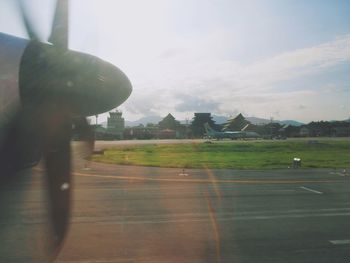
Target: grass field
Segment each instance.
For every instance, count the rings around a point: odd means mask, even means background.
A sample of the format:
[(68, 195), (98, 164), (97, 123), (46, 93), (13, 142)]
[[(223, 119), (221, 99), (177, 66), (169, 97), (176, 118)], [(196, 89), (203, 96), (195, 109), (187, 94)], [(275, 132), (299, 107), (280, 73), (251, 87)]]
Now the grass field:
[(260, 141), (224, 142), (181, 144), (157, 145), (121, 146), (117, 148), (110, 149), (106, 149), (103, 155), (94, 155), (92, 159), (99, 162), (130, 165), (136, 165), (166, 167), (195, 168), (222, 168), (245, 169), (267, 169), (286, 168), (291, 165), (294, 157), (301, 158), (303, 168), (350, 168), (350, 140), (323, 140), (316, 143), (311, 143), (307, 141)]

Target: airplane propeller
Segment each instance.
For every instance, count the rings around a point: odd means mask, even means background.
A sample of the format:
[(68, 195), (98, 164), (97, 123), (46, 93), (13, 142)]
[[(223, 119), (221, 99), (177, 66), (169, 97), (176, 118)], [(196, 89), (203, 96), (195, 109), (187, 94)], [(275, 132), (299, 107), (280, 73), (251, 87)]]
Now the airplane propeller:
[(69, 223), (71, 186), (71, 155), (70, 144), (73, 123), (79, 136), (85, 141), (91, 154), (94, 143), (94, 134), (85, 117), (108, 111), (118, 106), (128, 98), (132, 89), (130, 82), (124, 73), (111, 64), (93, 56), (74, 51), (68, 50), (68, 0), (57, 0), (51, 33), (49, 39), (50, 45), (40, 42), (34, 26), (28, 17), (27, 12), (22, 0), (18, 0), (19, 7), (30, 42), (22, 57), (19, 75), (19, 83), (21, 102), (21, 106), (7, 139), (2, 147), (2, 151), (6, 153), (3, 164), (7, 165), (42, 156), (44, 163), (48, 192), (48, 199), (52, 229), (52, 256), (57, 255), (65, 236)]

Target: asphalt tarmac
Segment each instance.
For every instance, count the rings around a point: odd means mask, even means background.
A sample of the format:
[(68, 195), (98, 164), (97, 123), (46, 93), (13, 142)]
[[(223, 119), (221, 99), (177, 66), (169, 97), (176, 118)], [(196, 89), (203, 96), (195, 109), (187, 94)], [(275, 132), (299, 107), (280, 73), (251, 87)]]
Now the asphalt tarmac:
[[(315, 170), (292, 169), (268, 171), (248, 171), (200, 169), (192, 170), (108, 165), (95, 163), (88, 163), (75, 157), (73, 207), (70, 229), (61, 252), (55, 262), (63, 263), (112, 262), (224, 262), (350, 262), (350, 176), (347, 171), (324, 169)], [(45, 234), (47, 230), (45, 195), (42, 185), (43, 172), (40, 166), (26, 172), (24, 179), (2, 192), (0, 203), (1, 212), (0, 217), (0, 262), (45, 262)]]

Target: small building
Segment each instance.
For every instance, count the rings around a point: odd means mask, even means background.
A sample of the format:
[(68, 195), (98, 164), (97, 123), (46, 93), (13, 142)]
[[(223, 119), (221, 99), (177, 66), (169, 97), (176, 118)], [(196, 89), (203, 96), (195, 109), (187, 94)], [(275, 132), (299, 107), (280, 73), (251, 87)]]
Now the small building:
[(122, 112), (120, 112), (116, 110), (115, 112), (109, 112), (109, 116), (107, 120), (107, 130), (106, 132), (116, 139), (123, 139), (123, 134), (125, 126), (125, 121), (123, 117), (122, 116)]
[(182, 124), (181, 125), (180, 121), (177, 121), (173, 115), (169, 113), (168, 115), (161, 120), (158, 124), (159, 130), (157, 134), (157, 137), (161, 139), (179, 139), (188, 138), (188, 134), (189, 128), (188, 130), (188, 125)]
[(175, 117), (171, 116), (173, 115), (169, 113), (168, 115), (161, 120), (158, 124), (160, 129), (163, 130), (168, 129), (175, 130), (180, 126), (180, 122), (175, 119)]
[(332, 136), (339, 137), (349, 137), (350, 135), (350, 127), (336, 127), (332, 129)]
[(299, 133), (301, 137), (309, 137), (310, 135), (310, 130), (306, 127), (305, 126), (300, 128), (300, 132)]
[(300, 127), (291, 125), (289, 124), (287, 124), (283, 126), (283, 127), (279, 129), (279, 133), (281, 136), (290, 137), (299, 137), (300, 135)]
[(175, 130), (167, 129), (163, 129), (165, 130), (160, 130), (158, 134), (158, 138), (161, 139), (172, 139), (176, 138), (176, 132)]
[(140, 124), (140, 125), (133, 127), (129, 127), (125, 129), (124, 130), (124, 138), (127, 139), (141, 139), (143, 140), (148, 139), (152, 139), (156, 138), (158, 131), (158, 127), (145, 127), (144, 125)]

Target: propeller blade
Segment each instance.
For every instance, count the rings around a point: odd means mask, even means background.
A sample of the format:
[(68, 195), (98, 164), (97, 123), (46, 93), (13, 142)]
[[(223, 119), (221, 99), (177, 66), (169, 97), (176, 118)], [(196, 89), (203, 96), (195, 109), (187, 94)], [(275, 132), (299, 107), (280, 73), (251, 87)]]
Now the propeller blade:
[(45, 139), (44, 148), (44, 156), (47, 179), (48, 191), (48, 201), (50, 212), (53, 235), (53, 252), (52, 254), (55, 258), (60, 249), (69, 225), (71, 187), (71, 155), (70, 150), (71, 128), (71, 120), (69, 115), (64, 112), (48, 112), (50, 113), (45, 113), (43, 119), (45, 131), (43, 135)]
[(47, 154), (45, 160), (48, 187), (49, 203), (51, 214), (52, 225), (54, 236), (53, 240), (54, 250), (54, 255), (58, 252), (60, 248), (69, 224), (70, 205), (71, 185), (70, 160), (70, 153), (69, 140), (67, 140), (55, 151)]
[(23, 0), (18, 0), (17, 3), (18, 4), (22, 19), (28, 35), (31, 40), (39, 40), (38, 36), (32, 25), (31, 21), (29, 19), (27, 14), (28, 14), (27, 10), (24, 4), (23, 5)]
[(68, 49), (68, 35), (69, 17), (69, 7), (68, 9), (69, 1), (67, 0), (57, 0), (54, 18), (52, 26), (52, 29), (51, 34), (49, 38), (49, 42), (50, 42), (54, 45), (64, 49)]

